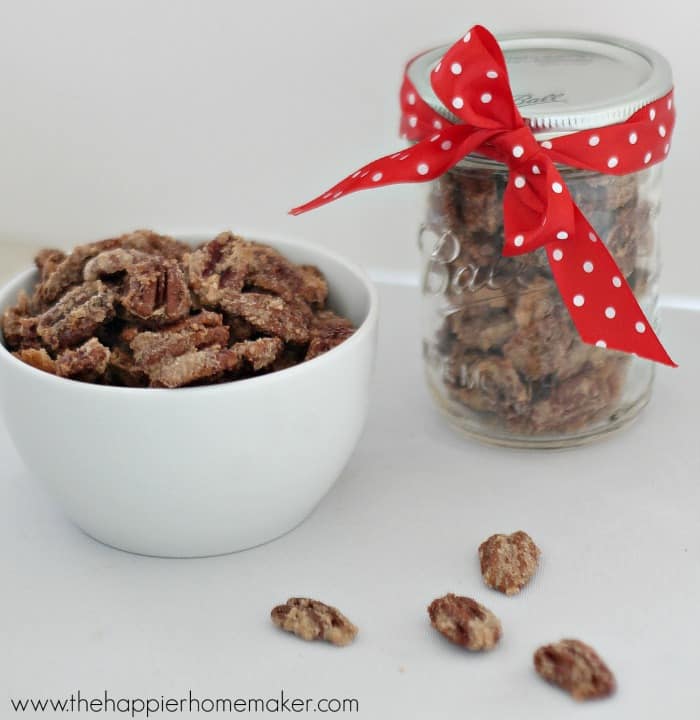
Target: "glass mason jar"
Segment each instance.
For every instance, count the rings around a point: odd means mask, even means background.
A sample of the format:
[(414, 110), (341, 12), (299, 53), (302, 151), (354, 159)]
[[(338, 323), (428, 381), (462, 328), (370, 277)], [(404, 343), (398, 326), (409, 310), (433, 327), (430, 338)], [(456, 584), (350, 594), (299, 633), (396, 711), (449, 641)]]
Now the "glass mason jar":
[[(420, 231), (423, 272), (423, 348), (427, 380), (434, 399), (454, 426), (471, 436), (496, 444), (529, 447), (557, 447), (580, 444), (616, 430), (634, 418), (649, 399), (655, 364), (639, 357), (582, 343), (554, 281), (544, 248), (514, 257), (502, 257), (504, 238), (503, 203), (508, 173), (506, 166), (474, 153), (430, 184), (426, 215)], [(645, 46), (595, 35), (533, 33), (497, 37), (507, 65), (511, 91), (523, 118), (539, 141), (623, 122), (649, 104), (666, 96), (672, 89), (671, 70), (664, 58)], [(655, 325), (660, 271), (657, 226), (660, 202), (661, 164), (631, 174), (615, 175), (557, 166), (577, 205), (607, 246), (649, 320)], [(417, 96), (436, 112), (433, 128), (443, 128), (441, 117), (460, 123), (435, 94), (429, 77), (444, 55), (446, 48), (438, 48), (413, 58), (406, 71)], [(628, 142), (637, 143), (637, 132), (631, 132)], [(412, 91), (404, 111), (411, 113)], [(408, 128), (417, 124), (408, 114)], [(659, 136), (665, 137), (666, 127), (659, 127)]]
[[(419, 243), (422, 255), (423, 349), (428, 384), (433, 397), (455, 427), (472, 436), (501, 445), (555, 447), (582, 443), (614, 430), (631, 420), (649, 399), (655, 363), (581, 342), (553, 279), (544, 249), (515, 257), (503, 257), (503, 198), (508, 170), (497, 162), (470, 157), (431, 184), (425, 221), (420, 230)], [(659, 259), (657, 229), (660, 195), (661, 165), (621, 177), (567, 168), (559, 168), (571, 194), (611, 252), (648, 318), (655, 323), (658, 294)]]

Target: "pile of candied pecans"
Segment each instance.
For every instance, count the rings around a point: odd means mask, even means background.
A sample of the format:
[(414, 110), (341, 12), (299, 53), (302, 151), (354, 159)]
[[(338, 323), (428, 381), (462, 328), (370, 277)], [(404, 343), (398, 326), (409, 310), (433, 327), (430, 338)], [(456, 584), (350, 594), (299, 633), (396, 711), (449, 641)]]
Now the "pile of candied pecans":
[[(455, 414), (520, 435), (537, 435), (578, 431), (613, 414), (623, 394), (630, 356), (582, 343), (556, 288), (544, 249), (514, 257), (502, 257), (504, 238), (503, 204), (507, 176), (490, 168), (464, 168), (457, 166), (440, 177), (432, 186), (424, 236), (437, 238), (426, 271), (424, 292), (435, 299), (436, 316), (426, 331), (424, 348), (433, 389)], [(643, 184), (649, 179), (641, 172), (617, 177), (588, 172), (562, 170), (571, 194), (612, 254), (638, 299), (642, 302), (655, 280), (656, 253), (653, 228), (657, 205)]]
[(41, 277), (31, 296), (21, 292), (16, 305), (2, 315), (2, 330), (7, 348), (22, 361), (57, 376), (107, 385), (169, 388), (231, 381), (284, 369), (320, 355), (343, 342), (355, 331), (351, 322), (326, 308), (328, 286), (322, 273), (314, 266), (293, 264), (273, 248), (224, 232), (197, 248), (145, 229), (114, 238), (78, 246), (69, 255), (57, 250), (42, 250), (35, 259)]

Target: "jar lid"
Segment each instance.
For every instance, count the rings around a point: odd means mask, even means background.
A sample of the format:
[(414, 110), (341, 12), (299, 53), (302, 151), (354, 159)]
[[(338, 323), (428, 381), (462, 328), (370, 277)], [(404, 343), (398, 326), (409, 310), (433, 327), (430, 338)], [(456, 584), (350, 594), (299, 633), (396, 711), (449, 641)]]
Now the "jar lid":
[[(618, 38), (582, 33), (545, 33), (498, 34), (497, 39), (504, 54), (514, 98), (526, 124), (539, 135), (555, 136), (569, 132), (611, 125), (625, 120), (645, 105), (662, 97), (672, 89), (672, 76), (669, 64), (663, 56), (648, 47)], [(442, 46), (419, 55), (408, 65), (408, 75), (416, 90), (430, 107), (453, 123), (461, 122), (441, 103), (430, 85), (430, 74), (450, 46)]]

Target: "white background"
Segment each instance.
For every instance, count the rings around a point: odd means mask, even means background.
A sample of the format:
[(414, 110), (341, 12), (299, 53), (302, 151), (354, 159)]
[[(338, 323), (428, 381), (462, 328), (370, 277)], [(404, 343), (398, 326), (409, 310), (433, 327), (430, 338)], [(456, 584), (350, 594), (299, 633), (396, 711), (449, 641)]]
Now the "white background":
[(403, 62), (416, 51), (453, 40), (478, 21), (496, 32), (529, 29), (579, 29), (622, 35), (654, 46), (670, 58), (677, 86), (678, 128), (667, 168), (662, 226), (666, 262), (663, 290), (693, 295), (700, 249), (695, 232), (697, 143), (692, 137), (700, 125), (700, 102), (697, 79), (700, 6), (687, 0), (642, 3), (637, 0), (570, 2), (562, 0), (466, 2), (462, 0), (356, 0), (348, 1), (124, 0), (0, 1), (0, 243), (5, 243), (5, 265), (13, 255), (11, 243), (72, 245), (142, 225), (164, 230), (245, 229), (304, 237), (331, 246), (366, 266), (412, 271), (418, 263), (414, 234), (422, 208), (422, 188), (402, 186), (358, 194), (301, 218), (290, 218), (285, 211), (319, 193), (364, 162), (399, 147), (397, 96)]

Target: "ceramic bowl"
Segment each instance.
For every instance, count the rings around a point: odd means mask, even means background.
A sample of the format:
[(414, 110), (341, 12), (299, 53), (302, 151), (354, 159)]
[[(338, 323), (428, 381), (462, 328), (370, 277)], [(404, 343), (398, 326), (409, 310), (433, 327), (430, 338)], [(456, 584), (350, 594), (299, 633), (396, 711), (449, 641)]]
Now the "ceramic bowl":
[[(363, 272), (336, 254), (297, 240), (266, 241), (294, 262), (317, 265), (326, 276), (330, 289), (329, 306), (352, 320), (358, 329), (346, 342), (324, 354), (294, 367), (258, 377), (217, 385), (175, 389), (148, 389), (102, 386), (55, 377), (19, 361), (0, 343), (0, 409), (12, 440), (31, 474), (50, 489), (67, 516), (87, 534), (111, 546), (132, 552), (156, 556), (189, 557), (227, 553), (258, 545), (284, 534), (306, 518), (338, 478), (358, 442), (367, 413), (370, 377), (375, 349), (378, 310), (375, 290)], [(32, 289), (38, 274), (29, 269), (0, 289), (0, 312), (14, 303), (20, 289)], [(194, 243), (205, 239), (191, 236), (182, 238)]]

